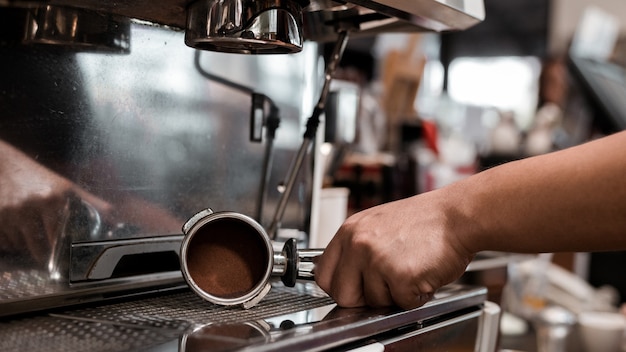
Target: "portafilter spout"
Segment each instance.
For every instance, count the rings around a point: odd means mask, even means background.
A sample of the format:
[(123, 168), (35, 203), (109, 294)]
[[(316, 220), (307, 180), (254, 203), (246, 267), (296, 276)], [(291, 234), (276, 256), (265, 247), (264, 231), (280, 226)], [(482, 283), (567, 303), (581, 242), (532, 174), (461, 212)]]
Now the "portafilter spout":
[(293, 287), (297, 279), (314, 280), (314, 258), (322, 254), (323, 249), (298, 249), (293, 238), (285, 243), (281, 252), (274, 252), (272, 242), (262, 226), (252, 218), (236, 212), (214, 212), (210, 209), (205, 209), (191, 217), (183, 226), (184, 237), (181, 244), (180, 257), (182, 274), (191, 289), (202, 298), (212, 303), (226, 306), (239, 305), (247, 309), (257, 304), (271, 289), (270, 276), (279, 276), (286, 286)]

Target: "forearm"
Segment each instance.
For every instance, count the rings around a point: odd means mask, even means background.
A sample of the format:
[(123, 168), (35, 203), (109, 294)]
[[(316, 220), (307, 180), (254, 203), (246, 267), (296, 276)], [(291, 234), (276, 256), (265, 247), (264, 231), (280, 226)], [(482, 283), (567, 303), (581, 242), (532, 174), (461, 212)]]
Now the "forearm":
[(459, 230), (462, 242), (472, 251), (490, 250), (525, 252), (589, 251), (626, 249), (626, 133), (623, 132), (586, 144), (550, 154), (509, 163), (483, 172), (443, 190), (457, 205), (457, 210), (471, 225)]

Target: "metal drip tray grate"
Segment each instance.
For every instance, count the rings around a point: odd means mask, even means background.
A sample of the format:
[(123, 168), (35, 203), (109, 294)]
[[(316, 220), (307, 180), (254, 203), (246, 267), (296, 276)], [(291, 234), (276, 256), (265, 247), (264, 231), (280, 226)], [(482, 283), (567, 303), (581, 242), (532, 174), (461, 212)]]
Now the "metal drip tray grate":
[(143, 296), (137, 299), (53, 312), (45, 315), (0, 320), (0, 351), (112, 351), (184, 351), (188, 352), (203, 351), (221, 352), (246, 350), (263, 351), (298, 351), (325, 350), (355, 342), (396, 329), (427, 327), (430, 321), (441, 321), (462, 314), (471, 314), (473, 320), (480, 316), (480, 307), (486, 299), (486, 288), (457, 285), (450, 285), (437, 292), (432, 300), (420, 308), (406, 311), (391, 307), (378, 309), (366, 308), (341, 308), (313, 283), (298, 283), (293, 289), (276, 282), (267, 296), (256, 307), (246, 310), (238, 306), (228, 307), (211, 304), (187, 290), (164, 293), (159, 296)]
[(144, 299), (137, 301), (131, 301), (91, 308), (70, 311), (56, 316), (86, 319), (94, 321), (121, 322), (140, 327), (149, 327), (158, 328), (165, 327), (177, 329), (184, 328), (194, 324), (221, 323), (234, 323), (250, 321), (309, 309), (334, 303), (331, 298), (313, 284), (299, 285), (294, 288), (288, 288), (276, 283), (265, 298), (256, 306), (246, 311), (239, 306), (226, 307), (212, 304), (203, 300), (191, 292), (185, 292)]
[(177, 339), (187, 331), (197, 326), (213, 323), (225, 324), (252, 321), (329, 305), (334, 302), (318, 288), (312, 284), (298, 285), (294, 288), (289, 288), (276, 284), (267, 296), (254, 308), (247, 310), (237, 307), (227, 307), (214, 305), (205, 301), (188, 291), (141, 299), (72, 310), (41, 316), (10, 320), (0, 322), (0, 351), (135, 351), (141, 349), (148, 349)]
[(171, 332), (148, 329), (141, 329), (120, 325), (81, 321), (49, 316), (12, 321), (8, 323), (0, 323), (0, 351), (31, 351), (35, 352), (42, 351), (54, 352), (59, 351), (135, 351), (167, 342), (178, 335)]

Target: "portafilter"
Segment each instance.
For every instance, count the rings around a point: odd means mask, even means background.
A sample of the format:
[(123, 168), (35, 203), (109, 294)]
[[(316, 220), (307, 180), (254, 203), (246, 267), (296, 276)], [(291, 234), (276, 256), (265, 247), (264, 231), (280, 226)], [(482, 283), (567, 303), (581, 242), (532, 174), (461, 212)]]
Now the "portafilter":
[(275, 252), (271, 241), (264, 228), (256, 221), (250, 217), (240, 213), (227, 211), (215, 212), (210, 209), (205, 209), (191, 217), (183, 226), (184, 237), (181, 244), (180, 257), (182, 274), (191, 289), (202, 298), (210, 302), (221, 305), (240, 305), (247, 309), (257, 304), (271, 289), (270, 276), (279, 276), (286, 286), (294, 287), (297, 279), (314, 280), (314, 266), (313, 259), (323, 253), (323, 249), (298, 249), (294, 239), (288, 239), (280, 252)]

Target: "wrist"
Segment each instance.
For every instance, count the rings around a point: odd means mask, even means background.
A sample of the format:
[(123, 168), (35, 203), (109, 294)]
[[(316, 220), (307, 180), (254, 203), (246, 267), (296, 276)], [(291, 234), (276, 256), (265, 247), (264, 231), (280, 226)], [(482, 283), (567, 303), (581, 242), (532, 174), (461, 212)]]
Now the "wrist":
[(489, 210), (485, 209), (483, 198), (483, 189), (478, 182), (475, 182), (475, 176), (464, 180), (460, 181), (441, 189), (444, 196), (447, 216), (451, 229), (450, 233), (454, 236), (453, 240), (458, 243), (469, 253), (475, 254), (481, 251), (492, 249), (489, 243), (489, 235), (490, 231), (487, 217), (489, 214)]

